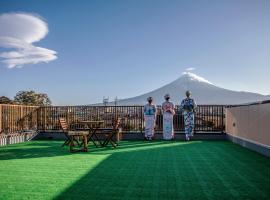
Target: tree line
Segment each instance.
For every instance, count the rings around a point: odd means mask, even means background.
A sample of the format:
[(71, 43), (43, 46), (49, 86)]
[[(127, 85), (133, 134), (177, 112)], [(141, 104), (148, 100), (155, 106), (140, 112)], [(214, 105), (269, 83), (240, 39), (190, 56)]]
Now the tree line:
[(0, 99), (0, 104), (9, 104), (22, 105), (26, 105), (43, 106), (48, 106), (53, 104), (47, 94), (43, 93), (38, 93), (32, 90), (30, 91), (21, 91), (17, 92), (13, 99), (11, 99), (5, 96), (1, 96)]

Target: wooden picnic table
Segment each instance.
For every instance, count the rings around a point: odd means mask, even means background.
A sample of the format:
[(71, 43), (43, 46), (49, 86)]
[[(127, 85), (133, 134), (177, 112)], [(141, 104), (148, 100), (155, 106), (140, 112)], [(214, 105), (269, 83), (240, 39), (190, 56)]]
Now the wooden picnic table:
[(96, 133), (97, 133), (97, 130), (99, 130), (101, 126), (104, 122), (105, 121), (100, 120), (96, 121), (92, 121), (93, 120), (89, 121), (78, 121), (77, 124), (81, 124), (86, 126), (86, 128), (83, 128), (89, 131), (89, 133), (87, 137), (87, 143), (91, 140), (96, 147), (98, 147), (103, 146), (101, 142), (100, 141), (100, 140)]
[[(115, 138), (120, 132), (120, 127), (119, 129), (121, 118), (117, 118), (117, 119), (113, 121), (113, 126), (110, 128), (101, 128), (101, 125), (105, 122), (101, 120), (97, 121), (79, 121), (75, 124), (87, 126), (85, 127), (87, 128), (83, 128), (83, 130), (88, 130), (89, 132), (88, 136), (87, 137), (87, 143), (91, 140), (96, 147), (104, 147), (108, 145), (110, 143), (115, 149), (118, 144)], [(97, 132), (103, 133), (105, 137), (104, 141), (101, 141), (99, 137), (97, 136)]]

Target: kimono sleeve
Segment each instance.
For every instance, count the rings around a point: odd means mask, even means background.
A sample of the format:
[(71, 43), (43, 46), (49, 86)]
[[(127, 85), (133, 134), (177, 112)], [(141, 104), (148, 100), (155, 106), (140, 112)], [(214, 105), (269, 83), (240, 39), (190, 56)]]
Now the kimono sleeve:
[(180, 110), (180, 112), (182, 112), (184, 107), (184, 100), (182, 100), (179, 108)]
[(172, 114), (175, 115), (175, 106), (172, 102)]
[(153, 107), (155, 117), (157, 114), (157, 106), (155, 105)]
[(147, 105), (144, 105), (144, 108), (143, 111), (145, 115), (147, 109), (146, 106)]

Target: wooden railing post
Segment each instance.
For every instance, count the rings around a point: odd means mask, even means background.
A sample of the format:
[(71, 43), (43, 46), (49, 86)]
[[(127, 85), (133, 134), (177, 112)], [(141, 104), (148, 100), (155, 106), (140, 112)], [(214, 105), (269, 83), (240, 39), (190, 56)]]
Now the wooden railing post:
[(41, 107), (38, 107), (35, 112), (36, 112), (36, 124), (37, 130), (40, 130), (40, 120), (39, 122), (40, 118), (40, 111)]
[(23, 130), (24, 126), (24, 119), (23, 118), (25, 117), (23, 111), (23, 106), (18, 107), (20, 108), (20, 118), (17, 120), (19, 121), (18, 128), (16, 129)]

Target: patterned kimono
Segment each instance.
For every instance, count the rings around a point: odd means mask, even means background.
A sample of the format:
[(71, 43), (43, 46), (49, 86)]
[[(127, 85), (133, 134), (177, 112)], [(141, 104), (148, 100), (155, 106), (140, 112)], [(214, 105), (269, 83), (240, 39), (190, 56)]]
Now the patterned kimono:
[(156, 112), (157, 110), (155, 105), (150, 104), (146, 104), (144, 107), (144, 112), (145, 128), (145, 137), (149, 139), (153, 137), (154, 135), (155, 122), (156, 116)]
[(170, 140), (174, 138), (173, 118), (173, 117), (175, 113), (174, 108), (174, 104), (168, 101), (167, 101), (162, 104), (163, 118), (163, 139), (168, 140)]
[(194, 128), (194, 110), (195, 110), (197, 106), (194, 100), (190, 98), (186, 98), (182, 100), (180, 108), (183, 112), (184, 117), (185, 131), (186, 139), (189, 139), (190, 136), (193, 136)]

